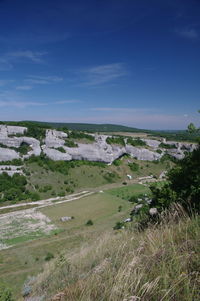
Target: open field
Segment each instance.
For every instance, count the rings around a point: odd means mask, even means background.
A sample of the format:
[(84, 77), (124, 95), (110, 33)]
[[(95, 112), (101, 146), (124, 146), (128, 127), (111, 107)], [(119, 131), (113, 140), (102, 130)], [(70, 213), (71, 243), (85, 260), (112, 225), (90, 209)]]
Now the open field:
[[(127, 181), (127, 174), (129, 174), (135, 179), (138, 177), (152, 175), (159, 177), (162, 171), (167, 170), (174, 164), (169, 161), (162, 162), (140, 161), (133, 158), (129, 158), (126, 156), (118, 160), (120, 164), (117, 166), (113, 164), (111, 165), (105, 165), (105, 167), (83, 165), (70, 168), (68, 176), (56, 171), (47, 170), (35, 163), (30, 163), (26, 165), (26, 169), (28, 173), (27, 179), (29, 183), (27, 187), (31, 192), (38, 191), (41, 199), (49, 198), (54, 197), (58, 195), (65, 195), (69, 193), (78, 192), (83, 189), (90, 190), (88, 189), (101, 186), (112, 183), (116, 183), (120, 184), (125, 181)], [(129, 166), (129, 164), (135, 162), (139, 167), (137, 171), (132, 171)], [(49, 185), (49, 189), (45, 191), (45, 186)], [(112, 173), (114, 178), (108, 176)]]
[[(132, 206), (133, 205), (126, 200), (113, 194), (108, 190), (103, 192), (97, 192), (94, 194), (73, 201), (60, 204), (55, 203), (54, 205), (42, 208), (41, 209), (37, 208), (38, 213), (45, 217), (57, 229), (49, 235), (44, 234), (37, 239), (30, 241), (23, 241), (21, 237), (21, 243), (18, 242), (15, 246), (1, 251), (0, 256), (0, 277), (6, 284), (12, 288), (17, 300), (20, 300), (22, 286), (24, 282), (29, 275), (32, 276), (42, 271), (48, 251), (55, 256), (59, 256), (63, 249), (67, 253), (72, 254), (78, 248), (86, 243), (92, 242), (96, 237), (106, 230), (111, 231), (116, 222), (128, 217)], [(138, 193), (138, 188), (143, 191), (144, 186), (140, 185), (136, 185), (134, 189), (130, 186), (123, 187), (123, 189), (127, 189), (134, 193)], [(74, 216), (74, 219), (66, 222), (61, 222), (60, 218), (64, 216)], [(90, 218), (94, 223), (91, 227), (85, 225)], [(120, 205), (122, 209), (121, 212), (117, 212)], [(16, 213), (19, 214), (20, 210)]]

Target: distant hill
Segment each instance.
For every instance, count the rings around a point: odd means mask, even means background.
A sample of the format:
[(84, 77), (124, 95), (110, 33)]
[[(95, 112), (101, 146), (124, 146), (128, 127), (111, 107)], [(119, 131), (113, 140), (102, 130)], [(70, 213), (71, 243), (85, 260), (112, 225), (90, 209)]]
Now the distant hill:
[(48, 123), (53, 127), (59, 128), (63, 127), (67, 127), (70, 130), (86, 131), (93, 132), (149, 132), (148, 130), (135, 128), (130, 127), (126, 126), (111, 124), (98, 124), (80, 123)]
[(167, 140), (184, 141), (189, 141), (193, 142), (197, 140), (198, 135), (197, 133), (193, 134), (190, 133), (186, 130), (154, 130), (140, 129), (121, 125), (109, 124), (101, 124), (79, 123), (63, 123), (50, 122), (28, 121), (21, 121), (17, 122), (13, 121), (7, 121), (1, 122), (0, 120), (0, 124), (23, 126), (29, 127), (38, 126), (42, 128), (50, 128), (61, 129), (66, 128), (70, 130), (84, 131), (89, 132), (94, 132), (92, 133), (99, 132), (122, 132), (127, 133), (125, 132), (140, 133), (146, 133), (150, 136), (166, 138)]

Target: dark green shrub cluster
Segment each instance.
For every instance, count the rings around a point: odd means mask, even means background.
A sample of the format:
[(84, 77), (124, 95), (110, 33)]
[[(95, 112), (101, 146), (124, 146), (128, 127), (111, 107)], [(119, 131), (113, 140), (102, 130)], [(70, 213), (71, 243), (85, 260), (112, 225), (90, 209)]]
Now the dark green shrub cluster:
[(86, 222), (86, 226), (90, 226), (94, 224), (92, 220), (91, 219)]
[(14, 174), (13, 176), (9, 176), (7, 173), (3, 173), (1, 174), (0, 175), (0, 202), (9, 201), (15, 202), (28, 199), (35, 201), (39, 199), (39, 195), (35, 192), (29, 192), (31, 191), (26, 190), (26, 186), (27, 182), (25, 176), (18, 174)]
[(2, 161), (1, 160), (0, 165), (15, 165), (19, 166), (23, 165), (23, 161), (20, 159), (14, 159), (11, 161)]
[(146, 142), (142, 140), (139, 138), (134, 139), (132, 138), (128, 138), (127, 140), (127, 144), (129, 144), (133, 146), (146, 146)]
[(57, 149), (57, 150), (63, 153), (66, 153), (65, 149), (63, 147), (59, 147), (55, 149)]
[(117, 177), (118, 179), (118, 175), (115, 173), (111, 172), (107, 172), (107, 173), (103, 175), (104, 179), (109, 183), (113, 183), (116, 179)]
[(45, 257), (45, 261), (49, 261), (54, 258), (54, 255), (50, 252), (48, 252)]
[(124, 226), (124, 222), (116, 222), (115, 226), (113, 228), (114, 230), (118, 230), (123, 228)]
[(77, 145), (74, 141), (66, 139), (65, 142), (65, 144), (64, 145), (68, 147), (78, 147), (78, 143)]
[(195, 212), (200, 212), (200, 150), (200, 144), (198, 148), (191, 153), (187, 153), (184, 159), (178, 161), (175, 167), (171, 169), (167, 176), (168, 182), (161, 187), (153, 185), (151, 187), (153, 198), (152, 203), (152, 207), (157, 207), (160, 211), (164, 209), (169, 207), (172, 202), (179, 202), (186, 210), (190, 211), (191, 209), (197, 211)]
[(17, 150), (20, 154), (21, 155), (26, 155), (31, 149), (31, 147), (26, 142), (22, 142), (20, 146)]
[(118, 144), (124, 146), (125, 146), (124, 138), (122, 137), (107, 137), (106, 142), (109, 144)]
[(128, 165), (132, 172), (136, 172), (139, 171), (139, 164), (132, 162), (134, 163), (129, 163)]
[(79, 139), (87, 139), (91, 141), (95, 141), (95, 140), (94, 136), (87, 134), (83, 132), (75, 131), (70, 131), (72, 132), (68, 133), (68, 138)]
[(43, 154), (39, 155), (41, 156), (31, 156), (30, 158), (26, 159), (25, 160), (26, 163), (36, 163), (41, 167), (42, 167), (46, 170), (50, 170), (53, 172), (59, 172), (63, 174), (68, 175), (70, 168), (73, 168), (81, 166), (81, 165), (96, 166), (103, 168), (107, 167), (106, 166), (106, 164), (102, 162), (98, 162), (82, 160), (78, 160), (66, 161), (62, 160), (58, 161), (54, 161), (48, 158)]
[(40, 188), (39, 191), (40, 192), (44, 192), (44, 193), (48, 191), (52, 190), (53, 186), (52, 188), (52, 185), (48, 184), (49, 185), (45, 185), (45, 186)]
[(120, 159), (117, 159), (113, 161), (113, 165), (118, 166), (120, 166), (122, 162), (121, 161)]
[(0, 283), (0, 301), (14, 301), (14, 298), (12, 297), (12, 293), (10, 289), (3, 284)]
[(176, 145), (175, 144), (171, 144), (161, 143), (159, 145), (160, 148), (171, 149), (175, 149), (176, 147)]

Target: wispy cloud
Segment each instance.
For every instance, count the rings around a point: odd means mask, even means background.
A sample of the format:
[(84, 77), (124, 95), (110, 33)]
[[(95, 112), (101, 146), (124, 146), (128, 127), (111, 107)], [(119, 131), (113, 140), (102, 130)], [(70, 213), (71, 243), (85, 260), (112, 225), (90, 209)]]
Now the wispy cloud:
[(75, 100), (71, 99), (73, 100), (66, 100), (56, 101), (55, 104), (63, 104), (76, 103), (80, 102), (80, 100), (73, 99)]
[(38, 76), (32, 75), (34, 76), (29, 76), (29, 78), (24, 81), (31, 84), (41, 84), (39, 85), (48, 84), (55, 83), (63, 81), (63, 78), (62, 77), (54, 76)]
[(132, 113), (145, 112), (158, 111), (158, 109), (152, 108), (132, 108), (116, 107), (93, 107), (95, 108), (91, 108), (88, 110), (94, 111), (113, 113), (119, 112), (122, 113), (130, 113), (128, 114)]
[(8, 59), (3, 57), (1, 57), (0, 60), (0, 71), (6, 71), (11, 70), (13, 66), (12, 65)]
[(6, 86), (6, 85), (11, 83), (15, 80), (0, 80), (0, 87)]
[(114, 64), (109, 64), (96, 66), (86, 69), (80, 71), (79, 75), (81, 76), (80, 81), (81, 81), (80, 85), (83, 86), (95, 86), (114, 81), (114, 80), (122, 77), (128, 74), (124, 64), (120, 63), (112, 63)]
[(46, 52), (40, 52), (28, 50), (23, 50), (25, 51), (19, 51), (9, 52), (2, 55), (0, 59), (0, 71), (7, 71), (12, 69), (15, 62), (16, 64), (18, 61), (23, 62), (30, 61), (28, 62), (37, 63), (44, 63), (43, 57), (48, 53)]
[(33, 87), (29, 85), (25, 85), (21, 86), (17, 86), (16, 89), (19, 90), (27, 91), (32, 89)]
[(29, 50), (23, 50), (25, 51), (20, 51), (10, 52), (6, 54), (6, 58), (7, 56), (8, 60), (19, 59), (27, 59), (35, 63), (42, 63), (43, 61), (42, 57), (48, 53), (46, 52), (36, 52)]
[(1, 101), (0, 99), (0, 107), (12, 107), (23, 108), (31, 106), (43, 106), (47, 105), (47, 103), (35, 102), (19, 101)]
[(199, 38), (199, 34), (197, 30), (193, 28), (185, 28), (183, 29), (177, 29), (175, 30), (176, 34), (177, 34), (182, 37), (185, 38), (192, 40), (197, 40)]

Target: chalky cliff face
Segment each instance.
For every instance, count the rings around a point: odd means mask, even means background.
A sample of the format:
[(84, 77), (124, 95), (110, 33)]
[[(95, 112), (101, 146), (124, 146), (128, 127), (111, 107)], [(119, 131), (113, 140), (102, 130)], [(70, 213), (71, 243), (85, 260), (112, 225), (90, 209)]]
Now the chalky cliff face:
[[(73, 160), (79, 160), (98, 161), (107, 163), (111, 163), (116, 159), (126, 154), (130, 155), (140, 160), (150, 160), (148, 161), (158, 160), (166, 153), (178, 159), (184, 158), (184, 151), (191, 151), (195, 148), (195, 144), (186, 143), (170, 142), (162, 141), (167, 145), (172, 146), (168, 149), (159, 148), (161, 141), (148, 139), (142, 139), (147, 145), (143, 147), (136, 147), (129, 144), (128, 145), (126, 137), (124, 140), (124, 146), (115, 144), (107, 144), (106, 139), (111, 136), (103, 135), (93, 135), (95, 139), (92, 143), (79, 143), (77, 140), (75, 146), (71, 147), (67, 146), (67, 140), (70, 140), (65, 132), (53, 130), (46, 130), (46, 138), (40, 141), (32, 137), (26, 137), (27, 128), (25, 127), (0, 125), (0, 161), (10, 161), (14, 159), (24, 159), (33, 155), (38, 156), (42, 153), (52, 160), (64, 160), (68, 161)], [(19, 149), (22, 144), (26, 144), (29, 148), (26, 154), (20, 154)]]

